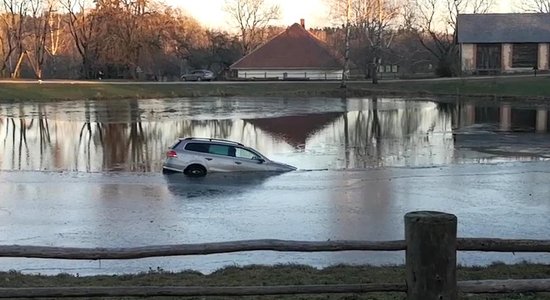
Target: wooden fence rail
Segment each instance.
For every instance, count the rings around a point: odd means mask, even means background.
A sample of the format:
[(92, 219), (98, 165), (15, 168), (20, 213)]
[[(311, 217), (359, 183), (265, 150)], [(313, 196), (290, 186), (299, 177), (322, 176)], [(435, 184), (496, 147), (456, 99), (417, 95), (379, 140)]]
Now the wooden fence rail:
[[(217, 254), (250, 251), (312, 252), (361, 251), (405, 251), (407, 247), (405, 240), (385, 241), (329, 241), (321, 242), (268, 239), (248, 240), (212, 243), (164, 245), (126, 248), (82, 248), (60, 247), (28, 246), (16, 245), (0, 246), (0, 257), (38, 258), (88, 260), (133, 259), (156, 257)], [(478, 238), (458, 238), (456, 250), (461, 251), (508, 252), (533, 252), (550, 253), (550, 240)]]
[(0, 257), (12, 257), (92, 260), (103, 259), (134, 259), (163, 256), (200, 255), (249, 251), (287, 251), (310, 252), (345, 251), (405, 251), (406, 259), (406, 283), (398, 284), (316, 285), (286, 286), (234, 287), (108, 287), (62, 287), (40, 288), (0, 288), (0, 298), (76, 297), (125, 296), (230, 296), (345, 293), (391, 292), (406, 292), (409, 300), (458, 299), (458, 291), (466, 293), (497, 293), (550, 292), (550, 279), (494, 280), (468, 281), (457, 282), (456, 277), (456, 251), (520, 252), (543, 252), (550, 253), (550, 240), (516, 240), (481, 238), (456, 238), (457, 222), (456, 216), (438, 212), (425, 212), (412, 212), (405, 215), (405, 240), (387, 241), (328, 241), (322, 242), (277, 240), (273, 239), (212, 243), (169, 245), (128, 248), (72, 248), (12, 245), (8, 246), (0, 246)]
[(270, 286), (226, 287), (173, 287), (143, 286), (121, 287), (73, 287), (33, 288), (0, 288), (0, 298), (22, 298), (45, 297), (107, 297), (130, 296), (141, 297), (164, 296), (245, 296), (268, 295), (311, 294), (365, 293), (372, 292), (406, 292), (406, 285), (402, 283), (400, 284), (361, 284), (339, 285), (311, 285), (289, 286)]
[(517, 239), (507, 239), (485, 238), (459, 238), (457, 241), (457, 250), (462, 251), (472, 251), (495, 252), (534, 252), (550, 253), (550, 240), (539, 240)]
[(322, 242), (300, 241), (290, 241), (271, 239), (249, 240), (229, 242), (190, 244), (153, 246), (129, 248), (74, 248), (13, 245), (9, 246), (0, 246), (0, 257), (52, 258), (59, 259), (81, 259), (86, 260), (109, 259), (130, 259), (167, 256), (200, 255), (264, 250), (279, 251), (314, 252), (345, 251), (359, 250), (364, 251), (401, 251), (406, 250), (405, 241), (384, 241), (380, 242), (358, 241), (328, 241)]
[[(407, 292), (407, 284), (357, 284), (325, 285), (277, 286), (254, 286), (222, 287), (212, 286), (206, 287), (144, 286), (110, 287), (54, 287), (32, 288), (0, 288), (0, 298), (29, 298), (52, 297), (60, 298), (67, 297), (119, 297), (123, 296), (144, 297), (167, 296), (235, 296), (242, 296), (304, 294), (330, 294), (384, 292)], [(461, 281), (457, 282), (459, 291), (465, 293), (513, 293), (536, 292), (550, 292), (550, 279), (522, 279), (520, 280), (493, 280)]]

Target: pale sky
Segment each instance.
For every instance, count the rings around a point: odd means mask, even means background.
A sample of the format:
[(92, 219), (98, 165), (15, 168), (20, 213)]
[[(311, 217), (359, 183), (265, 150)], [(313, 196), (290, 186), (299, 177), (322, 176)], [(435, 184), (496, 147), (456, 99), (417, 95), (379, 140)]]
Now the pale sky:
[[(289, 26), (303, 18), (305, 19), (307, 27), (321, 27), (333, 25), (329, 19), (329, 10), (326, 4), (326, 0), (267, 0), (267, 2), (278, 4), (281, 9), (281, 18), (275, 22), (276, 25)], [(227, 14), (224, 12), (223, 7), (225, 0), (164, 0), (170, 5), (182, 8), (204, 25), (209, 28), (230, 30), (230, 26)], [(513, 3), (520, 0), (495, 0), (496, 5), (495, 12), (513, 12)]]
[[(274, 23), (280, 25), (289, 26), (297, 22), (303, 17), (306, 21), (306, 26), (309, 27), (326, 24), (329, 13), (328, 8), (323, 5), (324, 0), (267, 0), (267, 2), (279, 5), (281, 9), (281, 18)], [(222, 29), (229, 29), (228, 17), (223, 8), (225, 0), (164, 0), (170, 5), (182, 8), (204, 25), (209, 28)]]

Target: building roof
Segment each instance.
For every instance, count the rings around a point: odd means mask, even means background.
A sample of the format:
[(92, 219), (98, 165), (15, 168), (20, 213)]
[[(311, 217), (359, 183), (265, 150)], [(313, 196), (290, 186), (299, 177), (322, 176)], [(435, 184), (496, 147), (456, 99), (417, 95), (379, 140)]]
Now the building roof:
[(550, 14), (542, 13), (508, 13), (506, 14), (463, 14), (459, 15), (457, 20), (458, 30), (458, 43), (531, 43), (550, 42)]
[(322, 69), (337, 70), (342, 69), (343, 64), (339, 58), (331, 52), (326, 44), (316, 38), (303, 27), (299, 24), (295, 23), (284, 31), (249, 54), (245, 56), (233, 64), (230, 69), (268, 69), (272, 70), (283, 69)]

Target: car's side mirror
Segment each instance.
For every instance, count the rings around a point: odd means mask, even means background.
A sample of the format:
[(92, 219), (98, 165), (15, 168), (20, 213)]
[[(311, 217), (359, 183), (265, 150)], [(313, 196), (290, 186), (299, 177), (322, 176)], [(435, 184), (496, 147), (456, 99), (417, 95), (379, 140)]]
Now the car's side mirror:
[(261, 158), (255, 158), (255, 160), (259, 163), (257, 164), (261, 164), (265, 162), (265, 160)]

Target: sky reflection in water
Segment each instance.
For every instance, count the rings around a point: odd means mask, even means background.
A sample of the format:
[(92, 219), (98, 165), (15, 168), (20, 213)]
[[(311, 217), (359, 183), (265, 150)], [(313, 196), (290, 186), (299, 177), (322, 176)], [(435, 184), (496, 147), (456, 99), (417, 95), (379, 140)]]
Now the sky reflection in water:
[[(78, 173), (52, 172), (0, 172), (0, 182), (3, 195), (0, 211), (0, 228), (6, 233), (3, 243), (87, 247), (113, 247), (269, 238), (305, 240), (349, 239), (366, 240), (386, 240), (403, 238), (403, 214), (415, 210), (440, 210), (456, 214), (459, 219), (459, 235), (465, 237), (542, 238), (548, 231), (548, 163), (479, 166), (470, 163), (545, 159), (549, 157), (548, 112), (542, 108), (517, 108), (507, 105), (480, 106), (469, 103), (438, 104), (434, 102), (393, 99), (291, 99), (203, 98), (187, 99), (127, 101), (85, 101), (33, 104), (0, 104), (0, 170), (19, 170), (82, 171)], [(147, 271), (149, 267), (168, 266), (175, 271), (189, 268), (210, 271), (228, 264), (277, 263), (299, 263), (321, 266), (339, 263), (403, 263), (403, 254), (371, 253), (322, 253), (314, 254), (258, 252), (200, 257), (154, 258), (146, 260), (87, 262), (36, 260), (3, 258), (1, 264), (6, 269), (41, 272), (115, 273)], [(331, 169), (323, 172), (291, 172), (275, 176), (259, 176), (255, 174), (213, 174), (197, 180), (178, 175), (164, 176), (158, 174), (165, 151), (177, 138), (185, 136), (215, 137), (236, 140), (256, 148), (273, 159), (292, 164), (302, 169)], [(461, 263), (480, 264), (494, 261), (517, 262), (529, 257), (548, 262), (548, 255), (488, 254), (460, 253)], [(364, 168), (378, 168), (364, 173)], [(405, 166), (420, 168), (388, 168)], [(423, 168), (447, 165), (452, 167)]]
[(358, 169), (378, 167), (421, 167), (478, 162), (494, 162), (514, 160), (542, 160), (550, 157), (550, 138), (546, 133), (548, 112), (544, 109), (516, 109), (508, 105), (485, 107), (467, 103), (451, 104), (383, 98), (373, 99), (293, 99), (267, 98), (262, 100), (245, 98), (202, 98), (196, 99), (89, 101), (30, 104), (0, 104), (0, 170), (44, 170), (98, 172), (116, 170), (146, 172), (159, 172), (166, 149), (178, 138), (190, 136), (223, 138), (242, 142), (257, 149), (272, 159), (294, 165), (301, 169)]

